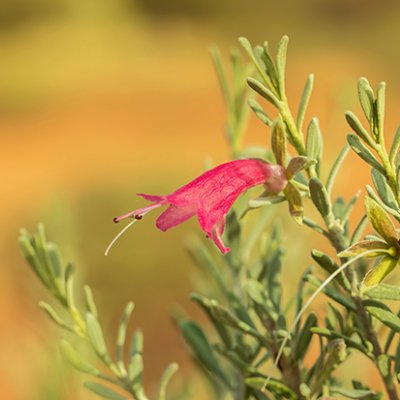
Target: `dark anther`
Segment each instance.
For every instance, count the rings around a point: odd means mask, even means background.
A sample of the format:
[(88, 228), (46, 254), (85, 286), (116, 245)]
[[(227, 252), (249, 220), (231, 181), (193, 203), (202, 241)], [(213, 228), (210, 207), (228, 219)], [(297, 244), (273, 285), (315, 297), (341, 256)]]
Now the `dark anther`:
[(116, 223), (118, 223), (119, 222), (118, 217), (114, 217), (116, 218), (113, 218), (113, 222)]
[(140, 220), (144, 217), (142, 215), (138, 214), (139, 215), (135, 215), (134, 217), (136, 220)]

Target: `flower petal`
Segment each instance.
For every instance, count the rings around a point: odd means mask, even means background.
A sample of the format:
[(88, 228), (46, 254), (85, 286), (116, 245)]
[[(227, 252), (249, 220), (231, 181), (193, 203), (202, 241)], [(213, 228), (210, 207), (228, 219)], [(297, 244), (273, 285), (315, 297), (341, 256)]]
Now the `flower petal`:
[(226, 247), (223, 242), (222, 237), (225, 225), (225, 218), (223, 218), (219, 221), (218, 221), (216, 225), (214, 226), (209, 234), (210, 239), (211, 238), (222, 253), (223, 254), (227, 254), (230, 250), (230, 248)]
[(156, 225), (160, 230), (165, 231), (179, 224), (184, 222), (188, 219), (195, 215), (197, 211), (196, 207), (179, 208), (173, 205), (170, 205), (167, 210), (166, 210), (157, 218)]

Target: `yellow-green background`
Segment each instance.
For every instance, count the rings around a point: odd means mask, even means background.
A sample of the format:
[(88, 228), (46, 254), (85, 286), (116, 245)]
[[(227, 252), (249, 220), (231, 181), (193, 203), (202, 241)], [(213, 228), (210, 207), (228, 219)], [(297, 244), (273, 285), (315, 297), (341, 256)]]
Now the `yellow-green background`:
[[(123, 305), (131, 298), (137, 303), (132, 325), (142, 327), (145, 334), (146, 384), (151, 392), (163, 368), (171, 361), (178, 361), (181, 366), (178, 387), (194, 379), (190, 399), (206, 399), (207, 395), (170, 317), (171, 312), (187, 312), (200, 319), (200, 312), (190, 305), (188, 298), (198, 276), (182, 244), (183, 239), (197, 229), (195, 221), (166, 233), (155, 230), (153, 214), (123, 237), (107, 258), (102, 255), (105, 247), (120, 227), (111, 223), (112, 216), (145, 204), (134, 195), (138, 192), (166, 194), (200, 173), (207, 158), (216, 164), (228, 158), (223, 136), (224, 110), (208, 52), (209, 44), (217, 44), (226, 55), (241, 34), (256, 43), (269, 39), (273, 48), (282, 34), (291, 36), (287, 84), (290, 98), (295, 105), (308, 72), (315, 72), (316, 82), (309, 116), (318, 115), (324, 135), (327, 161), (331, 161), (349, 130), (343, 119), (343, 111), (350, 108), (360, 111), (356, 101), (356, 79), (365, 74), (374, 85), (383, 78), (388, 84), (388, 133), (395, 129), (400, 102), (399, 85), (400, 4), (394, 0), (230, 1), (176, 0), (0, 0), (0, 213), (0, 397), (8, 400), (87, 399), (94, 397), (81, 388), (81, 377), (62, 362), (56, 345), (60, 334), (38, 308), (37, 301), (47, 297), (22, 260), (16, 245), (18, 230), (22, 225), (33, 230), (37, 221), (44, 221), (51, 239), (61, 243), (65, 256), (76, 260), (79, 280), (92, 285), (106, 329), (113, 335)], [(285, 269), (287, 282), (310, 263), (308, 252), (312, 244), (327, 248), (326, 243), (314, 244), (311, 234), (288, 224), (288, 258), (293, 260)], [(368, 180), (367, 169), (354, 157), (346, 163), (339, 190), (348, 198)], [(253, 121), (249, 143), (267, 144), (268, 137), (261, 124)], [(369, 366), (359, 360), (350, 371), (360, 376), (369, 376)], [(370, 383), (377, 388), (376, 375), (370, 375)], [(305, 236), (307, 244), (298, 240)]]

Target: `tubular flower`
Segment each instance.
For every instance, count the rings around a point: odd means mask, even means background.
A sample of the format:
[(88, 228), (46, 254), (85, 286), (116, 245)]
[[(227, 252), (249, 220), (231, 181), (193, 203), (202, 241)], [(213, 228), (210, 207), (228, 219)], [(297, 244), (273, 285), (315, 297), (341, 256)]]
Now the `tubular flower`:
[(165, 231), (187, 220), (197, 214), (200, 227), (214, 242), (224, 255), (231, 250), (224, 245), (221, 237), (224, 231), (226, 215), (239, 195), (254, 186), (263, 184), (267, 192), (278, 193), (283, 189), (287, 182), (283, 166), (270, 164), (258, 159), (241, 159), (222, 164), (204, 173), (189, 183), (183, 186), (171, 194), (163, 196), (156, 196), (144, 194), (138, 194), (153, 203), (149, 205), (113, 219), (115, 223), (129, 217), (139, 219), (150, 211), (161, 206), (168, 205), (167, 209), (157, 218), (156, 225), (160, 230)]

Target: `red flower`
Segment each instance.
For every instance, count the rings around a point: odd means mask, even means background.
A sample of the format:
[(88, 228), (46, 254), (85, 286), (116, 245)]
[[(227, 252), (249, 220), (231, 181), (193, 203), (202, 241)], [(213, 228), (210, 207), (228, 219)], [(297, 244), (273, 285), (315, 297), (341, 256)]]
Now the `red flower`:
[(156, 224), (158, 228), (164, 231), (181, 223), (197, 214), (201, 229), (211, 238), (223, 254), (227, 253), (230, 249), (224, 245), (221, 237), (224, 231), (226, 215), (239, 195), (251, 187), (262, 184), (269, 193), (279, 193), (287, 183), (283, 167), (267, 163), (257, 159), (241, 159), (222, 164), (204, 173), (189, 183), (183, 186), (171, 194), (164, 196), (156, 196), (144, 194), (138, 194), (153, 203), (145, 207), (130, 212), (113, 219), (117, 222), (128, 217), (140, 219), (148, 212), (163, 205), (170, 205), (158, 218)]

